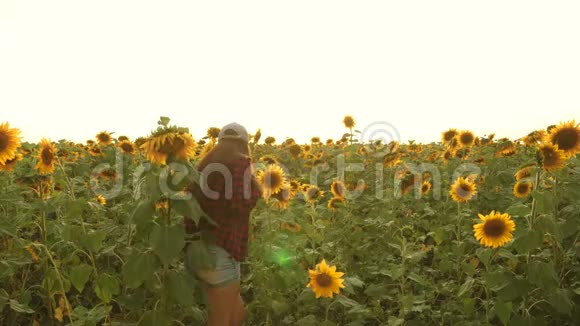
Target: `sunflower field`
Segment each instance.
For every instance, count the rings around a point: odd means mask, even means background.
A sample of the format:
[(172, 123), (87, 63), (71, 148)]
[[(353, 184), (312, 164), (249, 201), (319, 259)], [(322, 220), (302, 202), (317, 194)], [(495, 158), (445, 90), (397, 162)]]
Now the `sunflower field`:
[[(475, 135), (472, 131), (451, 129), (443, 132), (439, 141), (428, 144), (375, 141), (362, 142), (353, 117), (347, 116), (337, 128), (340, 139), (312, 138), (310, 144), (297, 144), (293, 139), (277, 140), (255, 132), (250, 143), (257, 179), (265, 191), (252, 214), (248, 260), (242, 264), (242, 294), (248, 310), (247, 325), (576, 325), (580, 317), (580, 197), (580, 126), (574, 121), (563, 122), (514, 140)], [(0, 127), (0, 325), (204, 325), (207, 311), (199, 284), (184, 266), (185, 259), (207, 260), (203, 238), (185, 232), (184, 216), (198, 222), (206, 217), (188, 189), (200, 179), (195, 164), (217, 143), (218, 128), (208, 128), (206, 137), (196, 141), (188, 129), (172, 125), (164, 116), (151, 134), (134, 140), (105, 131), (83, 144), (43, 139), (38, 145), (21, 141), (21, 130), (5, 121)]]

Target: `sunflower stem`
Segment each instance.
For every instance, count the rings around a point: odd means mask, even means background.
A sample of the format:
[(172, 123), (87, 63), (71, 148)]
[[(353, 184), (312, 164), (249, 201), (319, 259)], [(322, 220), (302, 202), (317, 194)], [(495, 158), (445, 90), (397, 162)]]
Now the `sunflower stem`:
[[(532, 202), (532, 206), (529, 223), (528, 227), (530, 231), (531, 230), (535, 221), (535, 219), (537, 212), (537, 197), (534, 197), (534, 198)], [(542, 171), (538, 166), (537, 171), (535, 178), (535, 181), (533, 185), (533, 189), (536, 190), (538, 189)]]

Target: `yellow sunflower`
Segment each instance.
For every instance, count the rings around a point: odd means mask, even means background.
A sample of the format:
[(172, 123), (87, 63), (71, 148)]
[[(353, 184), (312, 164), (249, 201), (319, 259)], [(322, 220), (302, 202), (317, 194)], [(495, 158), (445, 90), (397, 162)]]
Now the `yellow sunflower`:
[(300, 145), (296, 144), (291, 144), (288, 149), (290, 153), (293, 157), (297, 157), (301, 154), (302, 150), (302, 148)]
[(55, 157), (55, 153), (56, 149), (53, 146), (49, 140), (42, 138), (40, 145), (40, 150), (38, 156), (38, 162), (35, 167), (35, 168), (39, 170), (40, 174), (48, 174), (54, 172)]
[(282, 209), (287, 209), (289, 206), (290, 202), (294, 196), (294, 193), (291, 188), (290, 184), (286, 183), (284, 183), (281, 188), (281, 190), (274, 194), (272, 194), (270, 198), (272, 198), (276, 199), (276, 202), (271, 206), (276, 207)]
[(559, 149), (563, 151), (567, 156), (573, 156), (578, 153), (580, 153), (580, 124), (576, 124), (575, 120), (561, 123), (556, 127), (550, 130), (550, 132), (547, 136), (547, 141), (554, 145), (557, 145)]
[(307, 202), (310, 203), (314, 203), (318, 200), (323, 196), (324, 192), (320, 190), (317, 186), (313, 185), (309, 185), (305, 191), (304, 192), (304, 196)]
[(345, 186), (343, 182), (339, 180), (334, 180), (336, 181), (333, 181), (330, 188), (331, 189), (331, 193), (335, 196), (333, 197), (345, 198), (346, 194), (346, 190)]
[(17, 162), (21, 160), (22, 158), (22, 154), (18, 153), (11, 159), (7, 160), (4, 164), (0, 163), (0, 170), (3, 171), (12, 171), (14, 168)]
[(483, 246), (497, 248), (502, 246), (509, 242), (513, 236), (512, 234), (516, 227), (514, 222), (509, 215), (510, 214), (492, 211), (489, 215), (478, 214), (479, 218), (484, 222), (474, 225), (473, 228), (475, 237)]
[(261, 157), (260, 157), (259, 161), (268, 164), (278, 164), (278, 162), (276, 158), (270, 155), (265, 155)]
[(104, 206), (105, 204), (106, 206), (106, 200), (102, 195), (98, 195), (96, 199), (96, 200), (99, 204)]
[(441, 138), (441, 139), (443, 143), (447, 143), (454, 139), (458, 133), (457, 129), (454, 129), (452, 128), (442, 133)]
[(521, 181), (517, 181), (513, 188), (513, 192), (516, 197), (520, 198), (524, 198), (528, 196), (531, 192), (533, 187), (532, 188), (532, 183), (533, 182), (529, 181), (519, 180)]
[(91, 156), (103, 156), (104, 154), (101, 148), (97, 145), (94, 145), (90, 147), (88, 151)]
[(282, 188), (286, 182), (286, 178), (284, 170), (278, 165), (271, 164), (266, 167), (266, 169), (258, 172), (257, 180), (262, 187), (263, 191), (264, 198), (267, 199), (272, 195), (277, 193), (282, 190)]
[(122, 140), (118, 145), (118, 146), (124, 154), (134, 154), (135, 152), (135, 146), (131, 141), (127, 140)]
[(460, 203), (464, 203), (472, 199), (472, 198), (477, 192), (475, 183), (470, 180), (463, 177), (458, 177), (450, 189), (450, 194), (453, 200)]
[(532, 167), (534, 167), (530, 165), (522, 168), (517, 171), (514, 176), (515, 176), (516, 181), (517, 181), (531, 177)]
[(345, 202), (345, 199), (341, 197), (334, 197), (329, 200), (327, 206), (331, 211), (336, 211), (338, 210), (340, 206), (344, 206)]
[(566, 156), (565, 152), (559, 149), (557, 145), (554, 145), (549, 143), (545, 143), (540, 145), (538, 149), (542, 163), (543, 169), (549, 171), (553, 171), (561, 169), (566, 166)]
[(300, 224), (294, 223), (282, 222), (281, 224), (281, 228), (289, 231), (295, 233), (300, 231), (301, 229), (301, 228)]
[(120, 142), (125, 141), (129, 141), (129, 138), (127, 136), (121, 135), (123, 136), (120, 136), (116, 139)]
[(431, 183), (428, 181), (424, 181), (421, 187), (421, 194), (423, 195), (427, 195), (430, 191), (432, 187)]
[(386, 167), (394, 167), (398, 165), (401, 161), (401, 154), (396, 152), (394, 153), (390, 152), (384, 156), (383, 161), (383, 165)]
[(145, 151), (147, 159), (153, 163), (159, 165), (165, 165), (169, 156), (175, 156), (176, 158), (186, 160), (192, 158), (195, 154), (196, 143), (189, 133), (182, 131), (175, 131), (170, 129), (169, 131), (164, 130), (150, 137), (142, 146)]
[(0, 164), (5, 164), (9, 160), (13, 159), (16, 154), (16, 150), (20, 147), (21, 143), (20, 130), (16, 128), (10, 128), (9, 124), (8, 122), (0, 124)]
[(102, 145), (108, 145), (112, 143), (113, 139), (110, 133), (106, 132), (107, 131), (102, 131), (96, 135), (96, 138), (99, 144)]
[(266, 137), (264, 141), (265, 143), (265, 144), (269, 145), (273, 145), (276, 141), (277, 140), (273, 137), (270, 136)]
[(351, 116), (345, 116), (343, 120), (343, 123), (345, 127), (350, 129), (354, 128), (355, 125), (355, 121), (353, 117)]
[(473, 146), (475, 141), (475, 137), (473, 133), (470, 131), (464, 130), (466, 131), (461, 131), (457, 136), (456, 134), (456, 138), (459, 144), (463, 147), (469, 147)]
[(543, 130), (537, 130), (530, 133), (526, 136), (522, 138), (522, 140), (526, 146), (536, 146), (537, 144), (545, 139), (547, 135), (546, 131), (542, 129)]
[(329, 266), (323, 258), (321, 263), (317, 264), (314, 270), (309, 270), (310, 281), (307, 285), (307, 287), (311, 287), (317, 298), (323, 297), (332, 298), (334, 294), (340, 294), (340, 289), (345, 287), (343, 283), (344, 281), (341, 277), (345, 274), (341, 272), (336, 272), (336, 266)]
[(217, 139), (221, 130), (219, 129), (221, 128), (213, 127), (209, 127), (207, 131), (207, 137), (211, 138), (212, 139)]

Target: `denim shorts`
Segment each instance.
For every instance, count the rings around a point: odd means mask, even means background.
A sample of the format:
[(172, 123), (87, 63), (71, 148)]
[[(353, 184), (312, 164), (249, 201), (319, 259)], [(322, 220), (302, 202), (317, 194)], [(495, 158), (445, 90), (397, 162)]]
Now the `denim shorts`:
[(236, 261), (226, 250), (219, 246), (215, 245), (208, 245), (207, 250), (209, 255), (213, 256), (215, 260), (215, 269), (211, 270), (202, 269), (193, 262), (188, 262), (188, 269), (194, 273), (196, 277), (210, 287), (223, 287), (240, 280), (240, 262)]

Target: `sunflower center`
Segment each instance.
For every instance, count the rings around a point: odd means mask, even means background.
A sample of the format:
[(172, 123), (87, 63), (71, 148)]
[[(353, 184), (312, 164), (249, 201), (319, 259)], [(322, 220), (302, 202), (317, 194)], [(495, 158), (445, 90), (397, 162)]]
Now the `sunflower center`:
[(105, 143), (109, 142), (111, 139), (109, 135), (105, 134), (101, 134), (97, 136), (99, 141)]
[(524, 194), (528, 192), (529, 186), (529, 184), (527, 183), (520, 183), (517, 188), (517, 192), (520, 194)]
[(469, 134), (464, 134), (460, 136), (460, 140), (462, 144), (470, 144), (472, 143), (474, 139), (473, 135)]
[(46, 148), (41, 151), (41, 159), (43, 163), (47, 164), (51, 164), (52, 161), (54, 157), (54, 155), (50, 148)]
[(467, 184), (461, 184), (458, 189), (457, 193), (461, 196), (466, 196), (470, 194), (471, 192), (471, 187)]
[(8, 146), (10, 140), (9, 136), (5, 133), (1, 132), (3, 133), (0, 133), (0, 152), (4, 151)]
[(279, 174), (275, 173), (267, 173), (265, 176), (265, 181), (266, 187), (270, 189), (274, 189), (278, 188), (281, 183), (282, 180)]
[(560, 131), (554, 136), (554, 140), (556, 144), (557, 144), (559, 148), (566, 151), (572, 149), (577, 145), (580, 140), (578, 134), (575, 129), (565, 129)]
[(506, 226), (504, 222), (504, 221), (498, 219), (494, 219), (492, 220), (488, 220), (484, 225), (484, 232), (486, 236), (496, 238), (502, 235), (505, 231)]
[(549, 149), (544, 149), (542, 155), (543, 153), (543, 159), (544, 165), (548, 165), (549, 166), (553, 165), (556, 161), (557, 160), (557, 156), (555, 152), (551, 149), (547, 148)]
[(133, 151), (133, 146), (131, 144), (127, 143), (123, 143), (121, 146), (122, 149), (125, 153), (129, 153)]
[(329, 287), (332, 283), (332, 279), (328, 274), (322, 273), (316, 276), (316, 282), (320, 287), (324, 288)]

